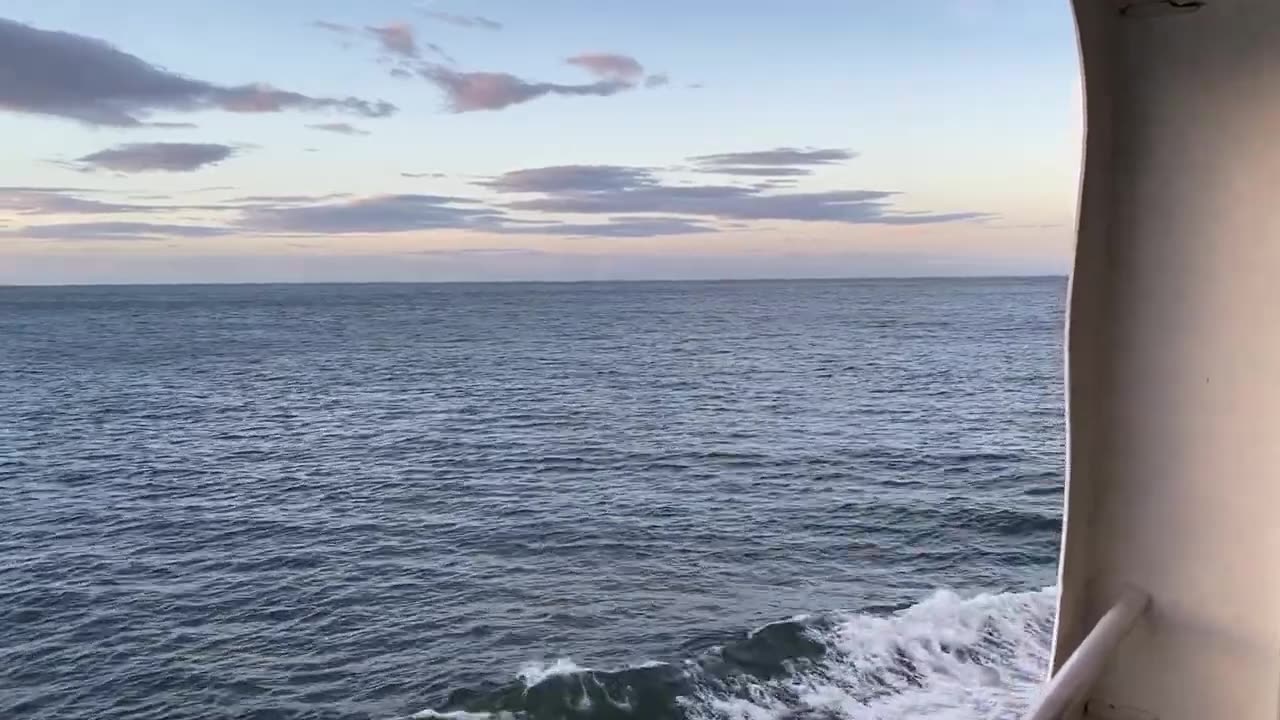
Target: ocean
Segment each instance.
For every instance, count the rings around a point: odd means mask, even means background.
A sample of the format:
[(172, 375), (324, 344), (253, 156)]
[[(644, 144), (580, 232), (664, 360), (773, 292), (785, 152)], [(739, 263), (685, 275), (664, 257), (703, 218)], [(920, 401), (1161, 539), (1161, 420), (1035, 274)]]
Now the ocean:
[(1062, 331), (1066, 280), (1056, 278), (632, 283), (283, 285), (0, 288), (0, 717), (7, 719), (347, 718), (800, 720), (1018, 717), (1044, 676), (1053, 620), (1063, 478)]

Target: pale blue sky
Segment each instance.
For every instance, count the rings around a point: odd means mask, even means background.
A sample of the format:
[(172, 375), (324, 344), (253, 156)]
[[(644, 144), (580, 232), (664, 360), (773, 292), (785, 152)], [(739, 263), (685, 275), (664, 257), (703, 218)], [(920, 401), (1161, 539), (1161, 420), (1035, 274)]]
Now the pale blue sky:
[[(0, 178), (0, 280), (4, 283), (325, 280), (847, 275), (1064, 272), (1068, 264), (1079, 157), (1080, 110), (1075, 42), (1068, 3), (1007, 0), (802, 1), (445, 0), (291, 0), (210, 2), (7, 0), (0, 7), (14, 37), (44, 37), (39, 31), (68, 32), (31, 53), (71, 53), (94, 37), (165, 72), (228, 89), (256, 82), (314, 98), (357, 98), (395, 104), (390, 116), (370, 117), (297, 107), (248, 114), (205, 103), (200, 110), (105, 96), (93, 102), (122, 103), (141, 121), (194, 123), (196, 128), (107, 127), (37, 100), (41, 82), (63, 92), (91, 92), (65, 76), (46, 77), (16, 53), (0, 51), (0, 73), (20, 73), (19, 89), (0, 88), (0, 136), (11, 138)], [(609, 94), (567, 95), (557, 91), (495, 109), (463, 108), (431, 74), (476, 83), (475, 73), (504, 73), (525, 82), (574, 86), (619, 81)], [(504, 173), (550, 166), (602, 166), (648, 173), (636, 185), (512, 191), (493, 181)], [(226, 147), (229, 157), (168, 170), (77, 159), (144, 142)], [(805, 160), (780, 172), (772, 159), (759, 176), (714, 174), (688, 158), (729, 152), (747, 162), (777, 148), (857, 154), (839, 162)], [(734, 186), (768, 178), (796, 183), (749, 190), (726, 206), (685, 199), (639, 211), (636, 190)], [(12, 188), (80, 188), (67, 197), (146, 205), (136, 212), (67, 212), (45, 192)], [(565, 58), (586, 53), (633, 57), (645, 72), (623, 77), (567, 64)], [(893, 191), (836, 217), (809, 207), (824, 192)], [(409, 219), (398, 195), (445, 196), (484, 213), (443, 221), (417, 199)], [(364, 28), (405, 24), (422, 51), (417, 58), (397, 57)], [(296, 194), (308, 214), (234, 203), (241, 197)], [(445, 22), (431, 13), (488, 18), (501, 30)], [(348, 136), (307, 127), (337, 121), (369, 133)], [(59, 230), (52, 226), (109, 222), (135, 225)], [(391, 77), (395, 61), (422, 76)], [(648, 89), (644, 78), (669, 75), (670, 83)], [(317, 27), (316, 20), (347, 26), (345, 33)], [(795, 202), (755, 198), (795, 193)], [(601, 210), (581, 211), (582, 196)], [(427, 49), (433, 43), (456, 62)]]

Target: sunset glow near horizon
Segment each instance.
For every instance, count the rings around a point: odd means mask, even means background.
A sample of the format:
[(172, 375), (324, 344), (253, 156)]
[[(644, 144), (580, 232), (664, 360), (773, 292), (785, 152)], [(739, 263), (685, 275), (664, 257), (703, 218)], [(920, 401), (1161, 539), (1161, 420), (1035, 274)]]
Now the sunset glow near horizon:
[(1010, 0), (776, 1), (395, 0), (190, 3), (16, 0), (0, 5), (0, 79), (0, 130), (7, 147), (0, 173), (0, 284), (215, 282), (535, 280), (1058, 274), (1069, 268), (1080, 157), (1081, 114), (1078, 61), (1069, 4)]

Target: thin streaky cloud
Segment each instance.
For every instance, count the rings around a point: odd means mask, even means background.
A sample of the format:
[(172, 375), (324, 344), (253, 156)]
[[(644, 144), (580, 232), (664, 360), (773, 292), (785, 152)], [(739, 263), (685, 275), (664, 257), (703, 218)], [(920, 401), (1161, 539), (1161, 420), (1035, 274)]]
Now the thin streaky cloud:
[(510, 248), (495, 247), (491, 248), (460, 248), (411, 250), (400, 253), (406, 255), (463, 257), (487, 256), (538, 256), (547, 255), (546, 251), (528, 248)]
[(348, 123), (342, 122), (328, 123), (311, 124), (307, 126), (312, 129), (351, 136), (366, 136), (371, 134), (370, 132), (356, 127)]
[(328, 234), (383, 233), (430, 229), (480, 227), (493, 224), (502, 218), (500, 213), (463, 198), (418, 194), (400, 194), (369, 197), (327, 203), (323, 202), (288, 206), (249, 208), (244, 212), (239, 225), (245, 231), (264, 233), (293, 234)]
[(464, 15), (424, 9), (423, 14), (430, 19), (460, 27), (490, 30), (500, 30), (504, 27), (502, 23), (477, 15)]
[(431, 42), (424, 44), (427, 48), (450, 64), (456, 64), (456, 59), (437, 44)]
[(689, 158), (695, 170), (709, 173), (738, 176), (783, 178), (810, 175), (816, 167), (841, 163), (856, 157), (857, 153), (841, 148), (806, 148), (780, 147), (768, 150), (722, 153), (697, 156)]
[(19, 238), (41, 240), (163, 240), (177, 237), (184, 238), (211, 238), (234, 234), (234, 230), (226, 227), (160, 223), (128, 222), (89, 222), (85, 223), (58, 223), (28, 226), (2, 231), (0, 235)]
[[(983, 220), (994, 216), (989, 213), (968, 211), (944, 213), (895, 211), (889, 203), (901, 193), (889, 190), (869, 189), (776, 193), (767, 187), (727, 185), (679, 185), (662, 182), (650, 168), (618, 166), (552, 166), (512, 171), (481, 183), (498, 192), (523, 195), (505, 205), (508, 210), (572, 214), (607, 214), (617, 216), (647, 213), (661, 213), (728, 220), (781, 220), (900, 225)], [(765, 154), (754, 157), (777, 161), (779, 156)]]
[(766, 177), (798, 177), (812, 174), (813, 169), (806, 167), (770, 166), (716, 166), (710, 167), (698, 168), (702, 171), (730, 175)]
[(794, 166), (834, 164), (855, 158), (857, 153), (841, 148), (827, 148), (823, 149), (807, 148), (781, 147), (768, 150), (711, 154), (692, 157), (691, 161), (705, 167), (738, 166)]
[(604, 223), (551, 223), (544, 226), (533, 225), (503, 226), (492, 231), (502, 234), (552, 235), (570, 237), (625, 238), (656, 237), (717, 232), (718, 228), (693, 219), (674, 217), (619, 217)]
[(46, 193), (91, 193), (100, 191), (87, 188), (71, 186), (0, 186), (0, 196), (9, 193), (25, 192)]
[[(148, 212), (157, 209), (151, 206), (86, 199), (78, 196), (83, 190), (74, 188), (0, 187), (0, 210), (12, 212), (19, 215), (82, 215), (131, 213)], [(167, 206), (159, 209), (168, 211)]]
[(344, 24), (321, 20), (317, 20), (312, 23), (313, 26), (333, 32), (341, 34), (352, 34), (356, 32), (355, 28)]
[(222, 203), (188, 204), (174, 203), (174, 196), (157, 194), (143, 196), (135, 195), (125, 196), (126, 200), (168, 200), (167, 204), (125, 202), (101, 200), (81, 196), (103, 193), (98, 191), (81, 188), (0, 187), (0, 211), (8, 211), (16, 215), (29, 216), (142, 214), (160, 214), (190, 211), (209, 212), (223, 212), (233, 210), (233, 206)]

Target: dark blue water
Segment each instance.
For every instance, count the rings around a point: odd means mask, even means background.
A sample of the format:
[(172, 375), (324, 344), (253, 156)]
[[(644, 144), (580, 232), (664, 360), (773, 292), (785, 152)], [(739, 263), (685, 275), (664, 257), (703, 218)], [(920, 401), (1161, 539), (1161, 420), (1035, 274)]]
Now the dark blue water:
[(1051, 623), (1062, 475), (1061, 335), (1063, 279), (687, 283), (0, 288), (0, 718), (389, 718), (419, 716), (539, 718), (802, 718), (1013, 717), (1041, 675)]

